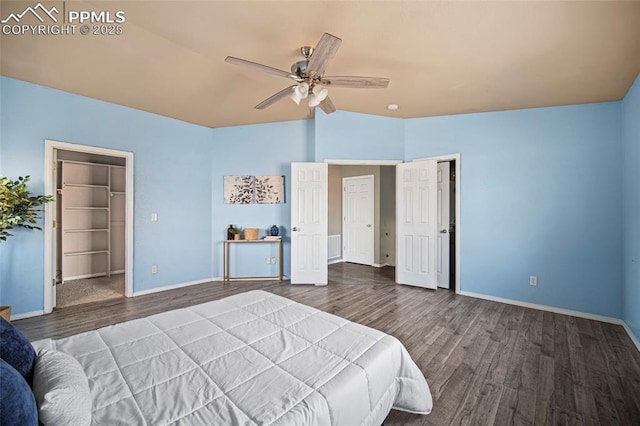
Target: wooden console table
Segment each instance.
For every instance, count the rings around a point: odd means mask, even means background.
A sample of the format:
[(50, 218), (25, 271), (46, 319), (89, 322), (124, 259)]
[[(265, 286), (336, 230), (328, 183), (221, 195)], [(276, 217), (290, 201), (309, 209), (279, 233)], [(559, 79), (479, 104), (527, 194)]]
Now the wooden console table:
[[(283, 256), (283, 249), (282, 240), (268, 240), (263, 239), (259, 240), (224, 240), (223, 245), (223, 261), (224, 267), (223, 282), (227, 282), (233, 279), (241, 278), (242, 279), (269, 279), (276, 278), (281, 282), (283, 279), (283, 264), (282, 260)], [(229, 257), (229, 248), (231, 244), (248, 244), (251, 243), (263, 243), (278, 244), (278, 275), (274, 276), (260, 276), (256, 277), (240, 276), (232, 277), (230, 276)]]

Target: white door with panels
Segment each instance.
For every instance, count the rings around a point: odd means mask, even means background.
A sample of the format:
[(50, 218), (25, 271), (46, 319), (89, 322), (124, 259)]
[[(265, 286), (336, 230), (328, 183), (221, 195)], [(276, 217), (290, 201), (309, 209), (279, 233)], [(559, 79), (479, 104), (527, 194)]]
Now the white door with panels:
[(328, 239), (328, 163), (292, 163), (291, 178), (291, 284), (307, 284), (326, 285), (328, 281), (328, 267), (327, 263)]
[(450, 238), (449, 234), (450, 222), (450, 162), (442, 162), (437, 164), (437, 247), (436, 267), (437, 273), (437, 286), (443, 288), (450, 288)]
[(374, 194), (374, 175), (348, 177), (343, 179), (343, 261), (357, 263), (371, 266), (374, 262), (373, 246), (374, 242)]
[(396, 283), (407, 284), (432, 289), (436, 289), (436, 258), (435, 253), (436, 247), (437, 179), (437, 164), (436, 159), (396, 165), (396, 212), (397, 234)]

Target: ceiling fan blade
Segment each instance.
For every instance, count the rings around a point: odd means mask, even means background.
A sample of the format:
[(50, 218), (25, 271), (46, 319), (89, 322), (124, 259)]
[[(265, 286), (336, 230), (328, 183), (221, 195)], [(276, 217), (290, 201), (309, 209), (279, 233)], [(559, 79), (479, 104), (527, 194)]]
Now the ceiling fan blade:
[(330, 99), (329, 97), (326, 97), (319, 105), (322, 110), (327, 114), (328, 114), (332, 113), (336, 111), (336, 109), (333, 103)]
[(322, 75), (329, 63), (336, 53), (341, 44), (342, 40), (334, 36), (327, 33), (324, 33), (320, 40), (317, 44), (309, 60), (307, 67), (307, 74), (311, 77), (316, 77)]
[(276, 93), (255, 106), (255, 109), (264, 109), (286, 97), (287, 97), (291, 94), (293, 89), (297, 85), (292, 85)]
[(361, 88), (386, 88), (389, 83), (389, 78), (373, 77), (347, 76), (329, 76), (322, 78), (321, 84), (332, 87)]
[(297, 80), (300, 78), (289, 72), (271, 67), (246, 60), (230, 56), (225, 57), (225, 62), (246, 67), (263, 72), (287, 78), (291, 78)]

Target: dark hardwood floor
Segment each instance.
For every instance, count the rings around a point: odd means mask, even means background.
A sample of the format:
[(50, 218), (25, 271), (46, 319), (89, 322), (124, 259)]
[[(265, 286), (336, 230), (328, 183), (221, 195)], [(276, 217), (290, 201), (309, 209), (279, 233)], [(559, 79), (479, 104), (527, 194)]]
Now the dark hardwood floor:
[(378, 269), (350, 264), (336, 264), (329, 268), (329, 285), (325, 287), (297, 286), (270, 281), (254, 282), (211, 283), (126, 299), (68, 307), (45, 316), (21, 320), (14, 323), (32, 340), (48, 337), (57, 338), (152, 314), (221, 298), (253, 289), (263, 289), (383, 331), (401, 340), (425, 375), (434, 397), (434, 410), (429, 416), (422, 416), (392, 411), (384, 425), (503, 425), (507, 424), (592, 425), (640, 425), (640, 354), (621, 326), (461, 296), (446, 290), (434, 291), (393, 284), (393, 268)]

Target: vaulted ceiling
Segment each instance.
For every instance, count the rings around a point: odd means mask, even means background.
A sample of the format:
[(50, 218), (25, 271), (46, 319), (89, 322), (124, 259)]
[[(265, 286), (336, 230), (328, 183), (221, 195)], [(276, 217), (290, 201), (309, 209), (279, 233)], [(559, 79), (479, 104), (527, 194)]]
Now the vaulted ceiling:
[[(286, 70), (301, 58), (299, 47), (316, 43), (325, 31), (344, 40), (326, 74), (388, 77), (391, 81), (387, 89), (330, 88), (330, 96), (338, 110), (406, 118), (621, 100), (640, 71), (640, 2), (525, 1), (419, 2), (393, 1), (384, 2), (320, 1), (277, 2), (270, 1), (123, 1), (41, 1), (42, 5), (62, 10), (125, 11), (122, 35), (81, 35), (78, 27), (75, 35), (1, 35), (0, 70), (2, 75), (210, 127), (301, 119), (311, 117), (314, 111), (285, 99), (265, 110), (254, 110), (255, 105), (293, 82), (284, 78), (224, 63), (227, 54)], [(1, 20), (38, 1), (1, 1), (0, 8)], [(401, 106), (396, 112), (385, 109), (390, 102)], [(21, 25), (35, 18), (24, 16)]]

